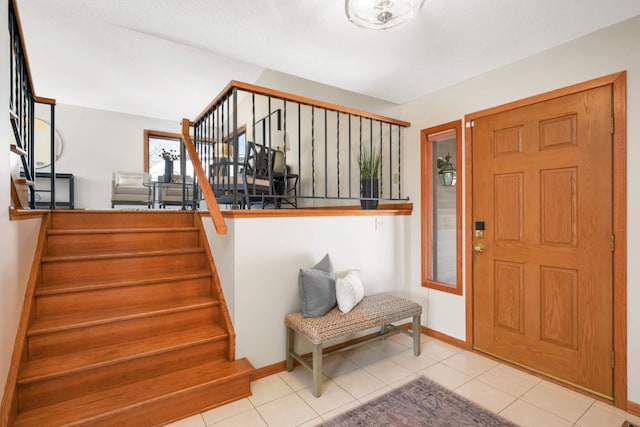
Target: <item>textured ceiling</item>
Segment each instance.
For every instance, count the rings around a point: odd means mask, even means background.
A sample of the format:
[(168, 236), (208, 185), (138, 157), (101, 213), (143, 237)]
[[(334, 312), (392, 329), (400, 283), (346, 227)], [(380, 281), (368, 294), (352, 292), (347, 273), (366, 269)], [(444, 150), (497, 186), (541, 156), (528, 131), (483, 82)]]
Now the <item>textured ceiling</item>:
[[(175, 119), (177, 111), (195, 114), (232, 79), (252, 82), (267, 68), (396, 103), (405, 102), (640, 14), (640, 0), (427, 0), (418, 17), (408, 24), (387, 31), (375, 31), (358, 28), (347, 21), (342, 0), (18, 0), (38, 95), (54, 97), (60, 102)], [(159, 105), (171, 98), (174, 105)]]

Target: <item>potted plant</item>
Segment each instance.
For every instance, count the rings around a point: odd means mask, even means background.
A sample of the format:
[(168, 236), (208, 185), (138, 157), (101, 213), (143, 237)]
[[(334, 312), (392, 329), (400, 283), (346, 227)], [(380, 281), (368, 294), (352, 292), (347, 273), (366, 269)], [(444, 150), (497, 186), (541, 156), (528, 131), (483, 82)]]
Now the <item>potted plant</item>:
[(360, 185), (361, 207), (364, 209), (377, 209), (378, 203), (378, 179), (381, 160), (381, 154), (363, 149), (356, 158), (360, 171)]
[(170, 182), (173, 174), (173, 163), (175, 160), (179, 160), (180, 156), (173, 149), (168, 151), (162, 148), (162, 152), (158, 155), (165, 161), (164, 182)]

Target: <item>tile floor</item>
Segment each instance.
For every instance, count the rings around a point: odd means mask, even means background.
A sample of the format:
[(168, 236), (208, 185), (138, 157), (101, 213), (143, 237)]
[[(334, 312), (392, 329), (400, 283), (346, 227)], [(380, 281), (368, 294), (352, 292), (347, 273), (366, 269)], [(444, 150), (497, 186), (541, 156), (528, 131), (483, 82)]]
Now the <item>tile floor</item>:
[(411, 338), (404, 335), (395, 335), (385, 341), (379, 341), (325, 358), (323, 371), (325, 375), (321, 398), (314, 398), (311, 392), (312, 377), (310, 372), (300, 366), (292, 372), (282, 372), (253, 382), (251, 397), (175, 422), (170, 427), (236, 426), (240, 427), (267, 426), (274, 427), (297, 426), (312, 426), (359, 405), (418, 376), (423, 375), (442, 385), (522, 426), (541, 426), (620, 427), (625, 419), (640, 425), (640, 419), (601, 402), (486, 358), (423, 335), (422, 355), (413, 357)]

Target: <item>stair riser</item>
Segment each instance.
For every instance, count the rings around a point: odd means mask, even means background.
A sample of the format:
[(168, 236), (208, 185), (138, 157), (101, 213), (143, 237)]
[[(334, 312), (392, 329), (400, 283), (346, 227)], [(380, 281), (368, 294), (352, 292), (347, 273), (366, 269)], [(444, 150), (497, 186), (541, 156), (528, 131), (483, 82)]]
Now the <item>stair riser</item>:
[(30, 336), (28, 340), (29, 358), (34, 359), (58, 355), (119, 343), (124, 343), (147, 337), (186, 329), (213, 322), (219, 322), (219, 311), (217, 305), (215, 306), (161, 315), (157, 315), (118, 322), (114, 322), (88, 327), (84, 327)]
[(136, 408), (121, 411), (118, 413), (107, 416), (94, 418), (89, 421), (81, 421), (71, 424), (72, 426), (89, 425), (93, 427), (121, 427), (125, 425), (131, 425), (132, 420), (144, 420), (144, 426), (162, 426), (174, 421), (202, 412), (251, 395), (250, 382), (247, 377), (231, 378), (223, 383), (209, 384), (183, 392), (179, 395), (168, 396), (164, 398), (149, 402)]
[(18, 391), (20, 406), (19, 411), (25, 411), (75, 398), (100, 390), (118, 387), (148, 378), (184, 369), (225, 357), (228, 346), (228, 337), (213, 342), (209, 342), (129, 361), (45, 380), (19, 386)]
[(101, 229), (124, 228), (147, 228), (170, 227), (190, 227), (194, 226), (194, 213), (177, 211), (169, 213), (165, 212), (143, 211), (122, 212), (112, 211), (103, 212), (99, 211), (81, 211), (77, 212), (65, 212), (53, 216), (52, 221), (52, 229)]
[(129, 301), (137, 304), (152, 303), (166, 301), (174, 301), (181, 298), (185, 298), (211, 295), (211, 277), (204, 278), (130, 286), (115, 287), (89, 291), (73, 292), (48, 295), (41, 295), (36, 297), (36, 316), (58, 315), (104, 309), (117, 308), (126, 305)]
[(106, 258), (74, 260), (66, 261), (46, 262), (42, 264), (42, 278), (44, 287), (51, 282), (79, 282), (83, 280), (97, 280), (107, 277), (112, 280), (143, 279), (151, 272), (155, 274), (170, 274), (179, 271), (199, 270), (207, 266), (205, 252), (195, 252), (193, 253), (159, 255), (122, 258)]
[(54, 234), (48, 236), (48, 255), (70, 255), (85, 254), (95, 252), (102, 252), (159, 249), (173, 249), (199, 246), (199, 240), (198, 231), (183, 231), (135, 233), (121, 232), (114, 233), (74, 234)]

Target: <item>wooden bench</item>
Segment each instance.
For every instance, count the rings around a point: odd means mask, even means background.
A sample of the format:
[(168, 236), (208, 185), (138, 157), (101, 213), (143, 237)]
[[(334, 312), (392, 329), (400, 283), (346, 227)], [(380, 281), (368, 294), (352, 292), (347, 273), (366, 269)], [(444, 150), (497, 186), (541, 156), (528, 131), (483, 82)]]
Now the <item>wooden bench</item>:
[[(420, 318), (422, 311), (422, 306), (410, 300), (392, 295), (388, 293), (382, 293), (367, 296), (349, 312), (345, 314), (335, 308), (321, 318), (304, 318), (301, 313), (290, 313), (285, 316), (286, 334), (286, 370), (291, 371), (294, 367), (294, 359), (313, 373), (313, 394), (317, 397), (321, 396), (322, 374), (322, 356), (349, 349), (401, 332), (413, 337), (413, 351), (415, 356), (420, 355)], [(323, 351), (322, 345), (332, 339), (339, 338), (354, 333), (379, 327), (380, 331), (372, 337), (347, 346), (343, 346), (330, 351)], [(313, 344), (312, 356), (308, 359), (295, 352), (294, 339), (296, 331)], [(405, 319), (413, 317), (411, 333), (390, 323)]]

